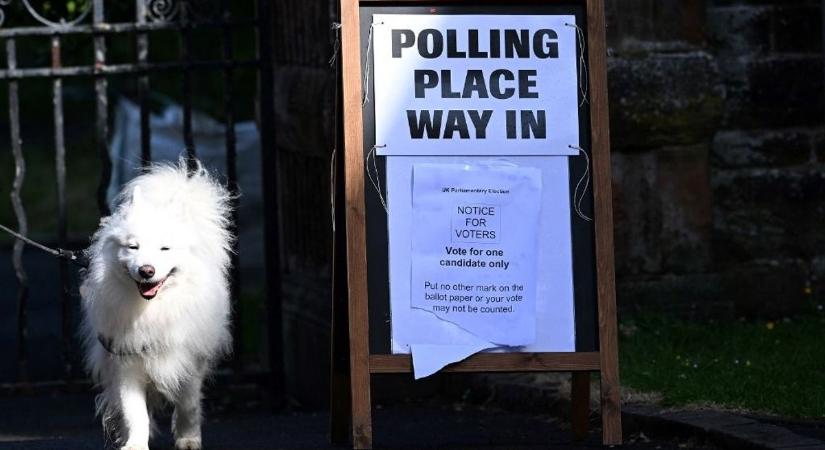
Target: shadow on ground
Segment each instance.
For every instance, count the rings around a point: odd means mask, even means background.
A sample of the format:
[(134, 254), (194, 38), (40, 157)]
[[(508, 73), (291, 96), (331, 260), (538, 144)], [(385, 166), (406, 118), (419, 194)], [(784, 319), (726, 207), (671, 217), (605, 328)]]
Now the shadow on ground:
[[(438, 448), (461, 449), (479, 449), (600, 448), (599, 430), (594, 430), (585, 442), (576, 442), (564, 423), (552, 418), (535, 414), (517, 413), (480, 406), (428, 400), (374, 407), (375, 448), (412, 449)], [(27, 449), (72, 450), (98, 450), (105, 447), (99, 424), (93, 416), (93, 396), (84, 394), (51, 396), (24, 396), (0, 398), (0, 448), (7, 450)], [(327, 439), (328, 413), (287, 413), (275, 415), (264, 412), (246, 413), (217, 413), (208, 417), (204, 430), (205, 449), (235, 450), (282, 449), (313, 449), (332, 448)], [(710, 449), (714, 447), (688, 440), (671, 438), (650, 438), (636, 435), (628, 437), (627, 449), (676, 449), (693, 448)], [(171, 436), (164, 430), (153, 442), (152, 450), (171, 449)], [(165, 429), (169, 426), (167, 419), (159, 421)]]

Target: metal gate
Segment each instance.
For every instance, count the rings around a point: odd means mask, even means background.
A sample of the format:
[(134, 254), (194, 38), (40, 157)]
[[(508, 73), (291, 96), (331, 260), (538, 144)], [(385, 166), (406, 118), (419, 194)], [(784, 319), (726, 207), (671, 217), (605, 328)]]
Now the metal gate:
[[(134, 4), (96, 0), (67, 0), (34, 2), (30, 0), (0, 0), (0, 40), (5, 51), (5, 64), (0, 63), (0, 81), (8, 91), (8, 140), (14, 176), (9, 182), (12, 215), (7, 216), (18, 231), (27, 236), (31, 228), (23, 193), (27, 184), (51, 185), (56, 193), (53, 234), (37, 236), (61, 248), (80, 248), (86, 243), (70, 239), (69, 224), (74, 211), (82, 208), (84, 199), (95, 199), (100, 217), (108, 215), (107, 191), (112, 171), (109, 143), (112, 121), (110, 99), (123, 94), (140, 106), (140, 159), (144, 166), (152, 161), (151, 123), (153, 100), (159, 90), (179, 100), (182, 107), (180, 143), (189, 162), (199, 155), (193, 133), (193, 104), (203, 98), (218, 115), (224, 126), (226, 185), (234, 193), (238, 192), (236, 137), (236, 118), (254, 115), (260, 135), (266, 286), (265, 310), (268, 327), (262, 369), (251, 369), (240, 362), (245, 355), (240, 332), (243, 319), (239, 300), (242, 289), (236, 263), (232, 265), (235, 359), (225, 367), (232, 376), (262, 374), (278, 399), (282, 395), (281, 367), (280, 256), (278, 235), (272, 89), (272, 7), (269, 0), (245, 3), (226, 0), (135, 0)], [(12, 392), (37, 386), (72, 385), (86, 379), (78, 368), (79, 354), (76, 336), (78, 298), (73, 271), (66, 261), (54, 262), (58, 267), (55, 283), (61, 287), (54, 301), (59, 307), (60, 369), (31, 379), (28, 367), (33, 354), (44, 351), (29, 344), (28, 325), (39, 319), (30, 307), (30, 277), (23, 263), (23, 244), (16, 240), (11, 253), (18, 289), (6, 285), (0, 292), (1, 302), (16, 302), (14, 350), (0, 348), (0, 358), (16, 360), (16, 378), (1, 385)], [(74, 157), (67, 154), (67, 136), (78, 136), (80, 126), (67, 127), (66, 122), (90, 124), (88, 130), (99, 168), (96, 185), (79, 199), (70, 199), (67, 184), (78, 177), (66, 171)], [(27, 179), (26, 163), (35, 154), (23, 134), (37, 135), (52, 127), (51, 147), (54, 179)], [(27, 85), (48, 86), (51, 114), (43, 114), (39, 125), (29, 125), (20, 110), (38, 99), (21, 92)], [(82, 96), (87, 88), (94, 112), (87, 116), (64, 106), (67, 82)], [(223, 92), (215, 101), (215, 89)], [(0, 154), (6, 151), (0, 141)], [(44, 109), (39, 104), (30, 109)]]

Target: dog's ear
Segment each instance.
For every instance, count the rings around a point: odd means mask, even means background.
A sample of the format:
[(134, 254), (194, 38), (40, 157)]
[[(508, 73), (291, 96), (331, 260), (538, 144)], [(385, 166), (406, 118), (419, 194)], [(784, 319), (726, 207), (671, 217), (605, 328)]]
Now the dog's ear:
[(142, 194), (140, 186), (135, 186), (132, 191), (131, 201), (132, 207), (136, 207), (142, 203)]

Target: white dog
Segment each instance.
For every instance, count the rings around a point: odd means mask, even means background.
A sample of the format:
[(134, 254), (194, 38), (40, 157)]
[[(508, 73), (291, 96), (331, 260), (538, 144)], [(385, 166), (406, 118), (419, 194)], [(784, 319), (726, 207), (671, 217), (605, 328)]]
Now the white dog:
[(150, 436), (152, 409), (167, 400), (175, 406), (172, 425), (176, 449), (201, 449), (201, 392), (204, 379), (217, 360), (231, 350), (228, 272), (233, 237), (230, 231), (230, 194), (201, 167), (189, 175), (184, 162), (175, 165), (158, 165), (128, 183), (118, 197), (115, 212), (102, 221), (89, 250), (90, 265), (81, 287), (87, 367), (102, 391), (97, 400), (97, 409), (106, 431), (114, 436), (123, 450), (147, 450)]

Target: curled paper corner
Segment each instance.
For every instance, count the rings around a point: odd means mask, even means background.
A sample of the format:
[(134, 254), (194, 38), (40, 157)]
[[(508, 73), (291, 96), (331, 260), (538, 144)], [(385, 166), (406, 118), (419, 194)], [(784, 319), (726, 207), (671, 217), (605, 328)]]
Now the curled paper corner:
[(480, 342), (474, 345), (444, 345), (422, 344), (411, 344), (410, 347), (412, 355), (414, 378), (417, 380), (432, 375), (450, 364), (459, 362), (478, 352), (488, 349), (497, 347), (496, 345), (488, 342)]

